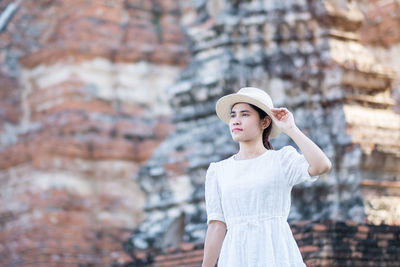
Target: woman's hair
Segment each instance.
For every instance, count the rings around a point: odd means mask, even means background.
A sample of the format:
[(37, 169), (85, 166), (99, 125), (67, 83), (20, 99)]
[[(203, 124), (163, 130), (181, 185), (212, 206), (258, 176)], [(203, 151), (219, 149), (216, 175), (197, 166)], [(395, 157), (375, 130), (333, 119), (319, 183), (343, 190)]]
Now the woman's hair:
[[(264, 147), (269, 150), (273, 150), (274, 149), (272, 145), (269, 141), (269, 136), (271, 132), (272, 128), (272, 119), (271, 122), (269, 126), (263, 131), (262, 138)], [(268, 115), (267, 113), (258, 107), (252, 104), (248, 103), (253, 109), (257, 111), (261, 120), (267, 117)]]

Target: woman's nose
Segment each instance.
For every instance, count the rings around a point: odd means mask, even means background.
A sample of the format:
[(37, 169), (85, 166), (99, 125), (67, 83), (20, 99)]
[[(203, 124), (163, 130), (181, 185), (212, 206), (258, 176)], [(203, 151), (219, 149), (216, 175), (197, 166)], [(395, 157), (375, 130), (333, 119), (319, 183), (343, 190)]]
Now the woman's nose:
[(234, 118), (232, 122), (233, 125), (239, 125), (240, 124), (240, 120), (239, 120), (236, 118)]

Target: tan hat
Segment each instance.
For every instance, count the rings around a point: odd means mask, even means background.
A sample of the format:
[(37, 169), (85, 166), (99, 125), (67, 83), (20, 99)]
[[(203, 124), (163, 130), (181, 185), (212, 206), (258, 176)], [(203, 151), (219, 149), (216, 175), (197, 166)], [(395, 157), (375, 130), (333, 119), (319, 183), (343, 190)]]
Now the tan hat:
[[(222, 97), (217, 101), (216, 106), (216, 112), (219, 118), (227, 124), (229, 125), (230, 115), (231, 110), (233, 105), (240, 102), (243, 102), (255, 105), (267, 113), (271, 118), (271, 113), (270, 108), (273, 108), (273, 104), (271, 99), (269, 95), (264, 91), (258, 88), (252, 87), (245, 87), (240, 89), (237, 93), (230, 94)], [(281, 131), (278, 128), (272, 120), (272, 127), (271, 132), (269, 138), (273, 138), (279, 135)]]

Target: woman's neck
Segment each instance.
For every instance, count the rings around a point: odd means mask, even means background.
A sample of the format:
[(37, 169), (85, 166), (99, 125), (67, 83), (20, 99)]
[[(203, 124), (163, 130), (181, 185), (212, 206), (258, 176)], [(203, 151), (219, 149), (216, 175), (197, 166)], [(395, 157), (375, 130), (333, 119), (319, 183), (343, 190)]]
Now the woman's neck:
[(254, 143), (240, 142), (239, 144), (240, 148), (238, 153), (235, 155), (235, 159), (239, 159), (237, 160), (244, 159), (248, 159), (256, 157), (262, 154), (267, 150), (261, 142)]

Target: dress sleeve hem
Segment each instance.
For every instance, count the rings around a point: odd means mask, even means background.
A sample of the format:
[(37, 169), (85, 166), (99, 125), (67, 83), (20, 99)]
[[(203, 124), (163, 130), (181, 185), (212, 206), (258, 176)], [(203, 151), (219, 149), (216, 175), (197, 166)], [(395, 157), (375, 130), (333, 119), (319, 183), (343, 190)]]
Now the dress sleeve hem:
[(213, 214), (209, 214), (207, 220), (207, 224), (211, 223), (210, 222), (210, 221), (215, 220), (222, 221), (220, 222), (226, 223), (224, 218), (221, 214), (211, 213)]
[(303, 177), (302, 182), (314, 182), (319, 179), (319, 175), (313, 175), (313, 176), (309, 174), (308, 169), (309, 169), (309, 165), (306, 159), (304, 157), (304, 161), (302, 165), (302, 170), (303, 168), (302, 175)]

